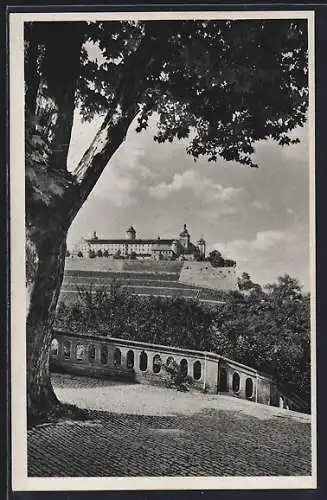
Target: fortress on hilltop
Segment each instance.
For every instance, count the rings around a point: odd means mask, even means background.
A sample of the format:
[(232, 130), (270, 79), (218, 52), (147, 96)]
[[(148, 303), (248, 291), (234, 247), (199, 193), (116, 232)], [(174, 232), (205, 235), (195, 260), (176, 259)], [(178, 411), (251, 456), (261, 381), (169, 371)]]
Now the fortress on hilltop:
[(97, 236), (95, 231), (91, 238), (83, 238), (75, 248), (74, 253), (76, 254), (80, 252), (84, 256), (88, 256), (92, 252), (98, 255), (104, 254), (109, 257), (120, 258), (125, 258), (163, 260), (204, 260), (206, 255), (206, 243), (202, 237), (196, 244), (191, 242), (190, 235), (185, 223), (183, 229), (177, 238), (161, 239), (160, 237), (149, 239), (136, 238), (136, 231), (133, 226), (129, 227), (126, 232), (126, 237), (121, 239), (102, 239)]
[[(177, 238), (159, 238), (147, 239), (137, 238), (135, 229), (132, 225), (126, 232), (126, 237), (121, 239), (102, 239), (94, 232), (91, 238), (83, 238), (75, 247), (70, 258), (66, 259), (66, 273), (120, 273), (128, 272), (146, 274), (148, 282), (152, 276), (157, 279), (162, 275), (169, 275), (170, 285), (165, 282), (153, 283), (147, 283), (145, 288), (137, 292), (143, 294), (158, 294), (171, 295), (178, 292), (181, 296), (184, 292), (180, 284), (188, 285), (187, 297), (199, 296), (200, 289), (207, 289), (225, 291), (237, 289), (236, 265), (219, 265), (213, 266), (206, 254), (206, 241), (201, 237), (196, 244), (192, 243), (186, 223), (183, 228)], [(130, 288), (133, 284), (134, 293), (136, 293), (136, 284), (129, 283)], [(173, 282), (178, 282), (178, 286)]]

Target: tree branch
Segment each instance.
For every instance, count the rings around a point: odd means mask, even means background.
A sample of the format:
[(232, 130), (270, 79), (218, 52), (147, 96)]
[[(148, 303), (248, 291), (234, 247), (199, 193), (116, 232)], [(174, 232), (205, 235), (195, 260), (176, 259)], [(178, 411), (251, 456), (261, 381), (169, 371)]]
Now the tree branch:
[[(48, 47), (49, 54), (49, 66), (47, 69), (47, 76), (48, 90), (51, 97), (55, 102), (57, 114), (53, 132), (54, 138), (52, 145), (53, 154), (49, 161), (58, 168), (63, 169), (67, 169), (67, 156), (70, 143), (74, 112), (75, 102), (75, 92), (80, 70), (80, 56), (83, 40), (82, 29), (83, 25), (81, 23), (71, 26), (67, 23), (63, 23), (59, 30), (56, 30), (56, 37), (52, 37), (51, 43)], [(61, 44), (58, 44), (58, 33), (60, 33)], [(61, 50), (64, 45), (65, 49)]]
[(119, 79), (116, 91), (116, 96), (110, 110), (107, 114), (100, 128), (96, 134), (90, 146), (81, 159), (73, 174), (75, 178), (76, 184), (74, 188), (74, 192), (68, 195), (71, 196), (73, 205), (70, 211), (70, 220), (72, 221), (92, 190), (108, 162), (124, 140), (130, 125), (139, 111), (139, 102), (146, 88), (146, 75), (151, 65), (154, 61), (153, 53), (153, 47), (149, 33), (147, 31), (139, 47), (129, 58), (125, 64)]

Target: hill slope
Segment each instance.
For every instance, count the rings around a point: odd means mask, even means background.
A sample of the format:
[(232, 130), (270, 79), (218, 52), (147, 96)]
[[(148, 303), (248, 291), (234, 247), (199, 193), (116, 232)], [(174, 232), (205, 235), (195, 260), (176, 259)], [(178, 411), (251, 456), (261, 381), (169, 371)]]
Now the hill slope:
[(80, 288), (94, 290), (108, 288), (113, 281), (117, 282), (127, 289), (129, 293), (136, 295), (147, 296), (181, 297), (189, 299), (196, 299), (204, 303), (218, 305), (223, 300), (224, 294), (221, 290), (215, 290), (205, 287), (180, 283), (179, 279), (183, 263), (166, 261), (158, 262), (116, 261), (104, 258), (97, 259), (67, 259), (64, 278), (61, 291), (60, 299), (69, 302), (75, 299)]

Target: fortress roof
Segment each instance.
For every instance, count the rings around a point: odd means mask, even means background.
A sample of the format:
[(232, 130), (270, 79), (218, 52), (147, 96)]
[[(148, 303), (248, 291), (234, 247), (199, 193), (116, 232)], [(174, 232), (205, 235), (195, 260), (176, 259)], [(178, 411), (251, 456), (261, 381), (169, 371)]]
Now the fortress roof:
[(126, 239), (97, 239), (91, 238), (89, 239), (85, 239), (86, 242), (92, 244), (124, 244), (128, 245), (141, 244), (146, 244), (167, 245), (171, 245), (174, 240), (172, 239), (137, 239), (131, 240), (124, 238)]

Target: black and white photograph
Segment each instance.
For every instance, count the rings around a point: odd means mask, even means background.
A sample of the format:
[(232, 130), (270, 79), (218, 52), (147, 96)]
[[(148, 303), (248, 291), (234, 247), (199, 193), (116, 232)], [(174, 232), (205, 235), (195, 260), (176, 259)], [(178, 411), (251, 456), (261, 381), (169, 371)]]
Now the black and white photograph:
[(315, 274), (314, 49), (313, 11), (259, 11), (240, 12), (134, 12), (11, 13), (10, 28), (11, 285), (12, 470), (14, 490), (149, 489), (316, 488)]

